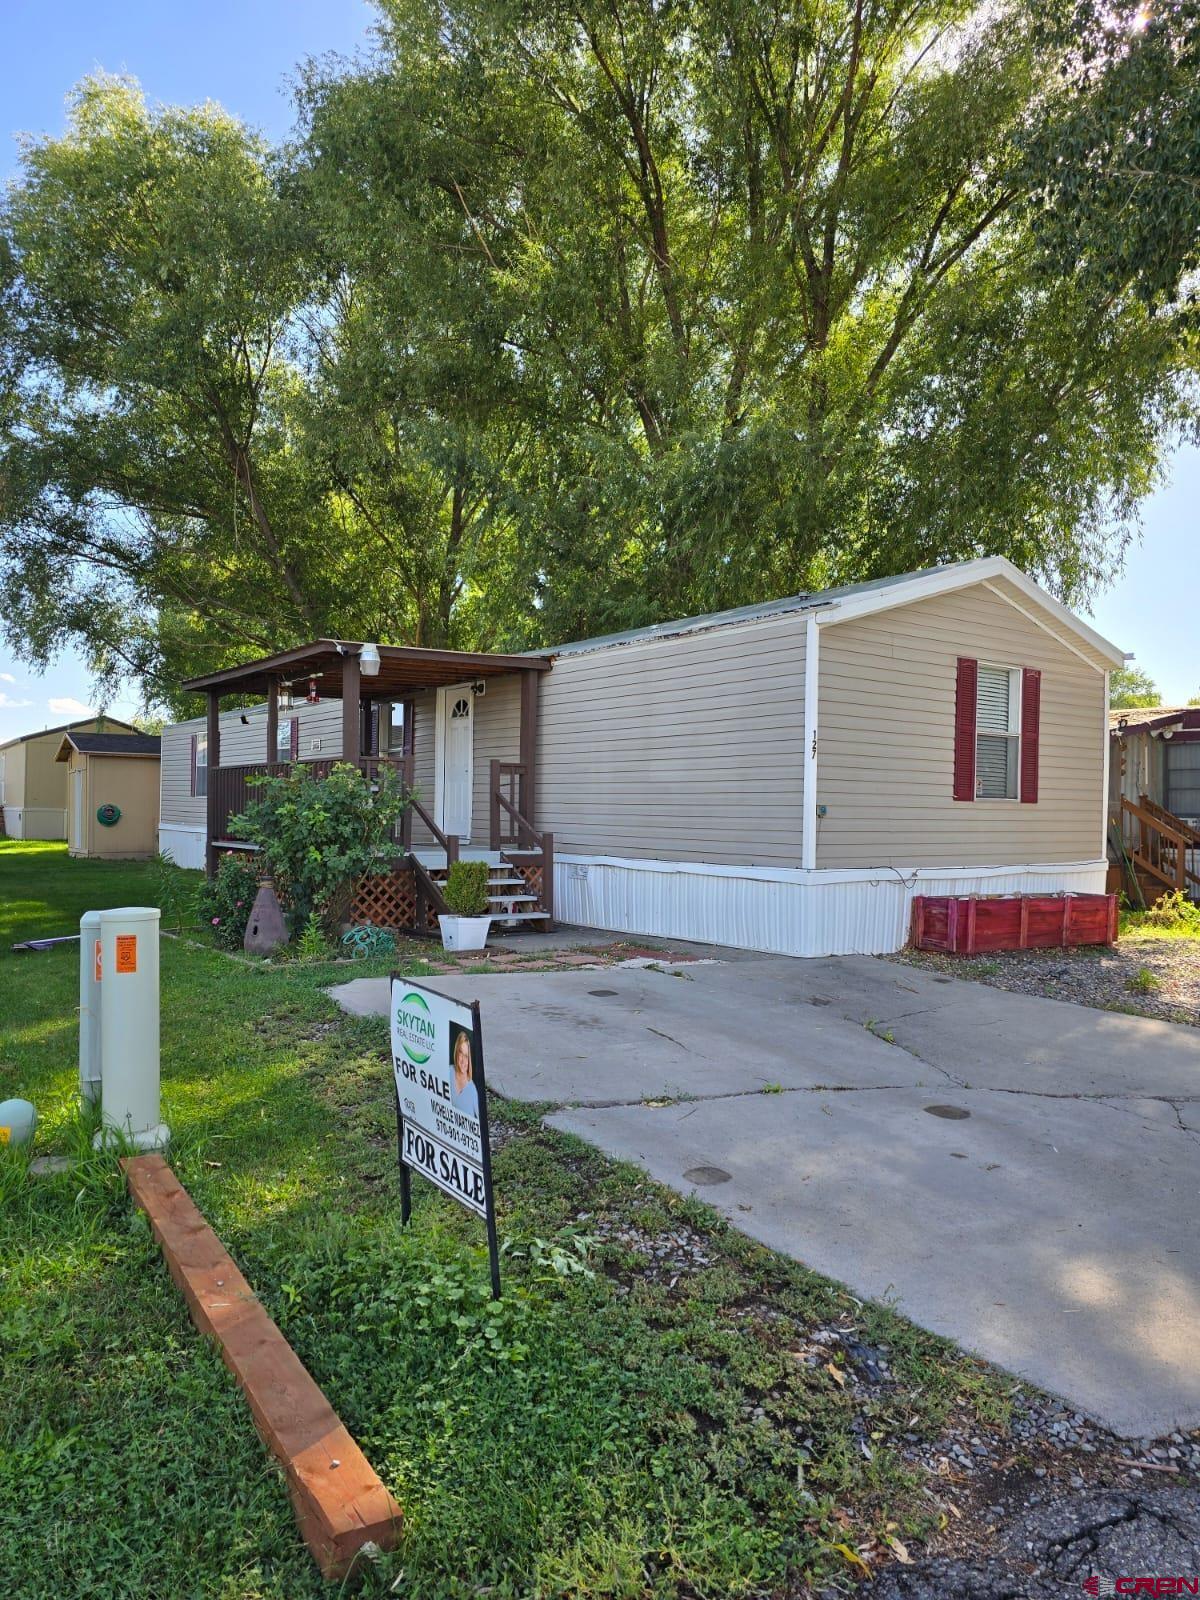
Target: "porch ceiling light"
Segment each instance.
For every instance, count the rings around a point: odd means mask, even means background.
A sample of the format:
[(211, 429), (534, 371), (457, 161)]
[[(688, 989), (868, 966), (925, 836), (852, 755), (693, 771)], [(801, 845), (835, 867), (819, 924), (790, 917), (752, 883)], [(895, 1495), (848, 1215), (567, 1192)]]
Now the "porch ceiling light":
[(369, 677), (377, 676), (380, 670), (381, 660), (377, 645), (373, 643), (363, 645), (359, 658), (360, 669), (362, 674)]

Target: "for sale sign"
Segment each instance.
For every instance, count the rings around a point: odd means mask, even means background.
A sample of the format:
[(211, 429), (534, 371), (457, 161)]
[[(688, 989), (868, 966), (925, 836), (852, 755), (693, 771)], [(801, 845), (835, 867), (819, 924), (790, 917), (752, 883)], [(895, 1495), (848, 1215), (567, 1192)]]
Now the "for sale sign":
[(481, 1027), (478, 1003), (467, 1005), (401, 975), (393, 975), (391, 986), (391, 1045), (397, 1097), (398, 1136), (405, 1218), (409, 1209), (407, 1178), (415, 1170), (486, 1221), (493, 1258), (493, 1285), (498, 1288)]

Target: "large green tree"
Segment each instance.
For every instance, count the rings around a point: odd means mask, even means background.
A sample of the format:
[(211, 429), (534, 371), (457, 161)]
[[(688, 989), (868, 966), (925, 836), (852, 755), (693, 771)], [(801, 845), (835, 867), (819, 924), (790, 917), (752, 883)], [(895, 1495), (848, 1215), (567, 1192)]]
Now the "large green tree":
[(1045, 150), (1104, 84), (1079, 76), (1076, 14), (1006, 3), (735, 0), (382, 0), (378, 50), (366, 61), (304, 69), (295, 144), (273, 153), (218, 110), (149, 112), (130, 86), (101, 81), (82, 88), (68, 136), (31, 147), (0, 226), (3, 414), (0, 540), (5, 625), (36, 654), (71, 638), (166, 685), (191, 666), (324, 632), (466, 644), (532, 643), (983, 553), (1002, 552), (1076, 600), (1112, 575), (1172, 432), (1195, 418), (1186, 302), (1147, 290), (1146, 258), (1112, 253), (1102, 273), (1055, 260), (1044, 220)]
[(9, 417), (1, 464), (5, 621), (33, 652), (45, 656), (72, 637), (110, 675), (127, 667), (152, 681), (166, 653), (202, 661), (225, 640), (244, 652), (269, 646), (277, 636), (312, 630), (322, 613), (324, 575), (311, 559), (312, 533), (321, 514), (307, 463), (292, 447), (287, 398), (293, 379), (283, 355), (294, 310), (306, 295), (305, 250), (274, 189), (269, 152), (219, 109), (151, 113), (133, 85), (97, 78), (77, 91), (67, 136), (27, 148), (22, 181), (12, 187), (3, 217), (4, 333)]
[(781, 6), (774, 0), (521, 4), (516, 0), (386, 0), (381, 52), (371, 71), (310, 72), (304, 97), (311, 180), (354, 206), (340, 258), (352, 275), (392, 254), (397, 270), (452, 289), (506, 416), (535, 435), (503, 465), (494, 506), (511, 518), (538, 625), (550, 637), (998, 550), (1077, 598), (1113, 572), (1167, 435), (1189, 415), (1189, 353), (1175, 317), (1151, 318), (1132, 288), (1042, 273), (1032, 259), (1027, 135), (1058, 101), (1068, 42), (1056, 49), (1026, 9), (937, 3)]

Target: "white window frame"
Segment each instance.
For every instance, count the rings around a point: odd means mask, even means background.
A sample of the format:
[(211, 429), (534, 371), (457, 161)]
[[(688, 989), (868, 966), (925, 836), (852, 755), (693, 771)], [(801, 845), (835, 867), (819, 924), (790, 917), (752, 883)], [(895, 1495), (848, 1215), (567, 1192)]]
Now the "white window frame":
[[(195, 775), (195, 797), (206, 798), (208, 791), (209, 769), (207, 731), (196, 734)], [(203, 771), (203, 780), (200, 778)]]
[(285, 762), (289, 763), (293, 760), (292, 753), (292, 723), (299, 721), (295, 715), (284, 718), (279, 718), (277, 722), (276, 735), (276, 749), (274, 759), (276, 763)]
[[(1021, 666), (978, 659), (977, 664), (975, 751), (975, 802), (1020, 804), (1021, 794), (1021, 757), (1023, 733), (1022, 722), (1023, 680), (1024, 670)], [(979, 742), (981, 738), (1006, 739), (1015, 743), (1015, 793), (1011, 795), (983, 795), (979, 787)], [(981, 730), (978, 721), (978, 676), (985, 670), (1008, 673), (1009, 677), (1009, 731), (1003, 734), (990, 730)]]

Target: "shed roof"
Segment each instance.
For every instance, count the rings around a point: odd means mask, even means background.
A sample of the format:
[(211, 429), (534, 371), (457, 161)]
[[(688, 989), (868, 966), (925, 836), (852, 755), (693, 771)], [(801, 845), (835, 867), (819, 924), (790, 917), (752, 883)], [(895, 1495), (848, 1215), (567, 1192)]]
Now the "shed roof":
[(160, 755), (160, 737), (135, 731), (129, 733), (69, 732), (65, 735), (56, 757), (58, 761), (68, 760), (72, 750), (84, 755), (98, 755), (128, 758), (157, 759)]
[(0, 750), (19, 744), (56, 734), (61, 735), (76, 729), (83, 729), (100, 720), (116, 728), (133, 734), (138, 731), (131, 725), (102, 713), (54, 727), (37, 730), (0, 743)]

